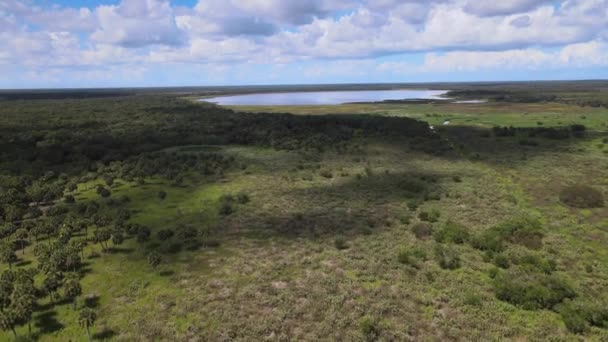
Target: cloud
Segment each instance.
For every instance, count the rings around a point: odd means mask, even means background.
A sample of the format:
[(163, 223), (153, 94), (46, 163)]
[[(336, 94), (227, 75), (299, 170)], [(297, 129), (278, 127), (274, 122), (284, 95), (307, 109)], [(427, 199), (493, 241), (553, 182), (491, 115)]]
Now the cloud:
[(551, 4), (552, 0), (513, 0), (491, 1), (469, 0), (464, 7), (464, 10), (469, 13), (479, 16), (500, 16), (516, 14), (529, 11), (545, 4)]
[(170, 2), (166, 0), (124, 0), (117, 6), (100, 6), (95, 10), (100, 27), (91, 35), (91, 39), (95, 42), (119, 45), (125, 47), (142, 47), (150, 45), (166, 45), (173, 46), (182, 44), (184, 40), (183, 32), (177, 27)]
[(427, 72), (474, 71), (483, 70), (528, 70), (587, 67), (596, 66), (608, 66), (608, 44), (597, 41), (567, 45), (555, 52), (548, 52), (537, 49), (518, 49), (502, 51), (460, 51), (441, 54), (435, 53), (430, 53), (425, 56), (424, 62), (418, 71)]
[[(272, 64), (289, 65), (308, 64), (305, 75), (317, 79), (330, 75), (347, 79), (346, 73), (360, 76), (363, 71), (380, 75), (461, 71), (498, 68), (526, 70), (530, 69), (604, 67), (608, 58), (608, 0), (507, 0), (503, 1), (441, 0), (199, 0), (194, 7), (176, 6), (172, 0), (120, 0), (116, 5), (101, 5), (79, 8), (29, 0), (0, 0), (0, 66), (4, 69), (19, 68), (40, 74), (45, 69), (91, 72), (113, 68), (146, 67), (151, 70), (205, 66), (210, 75), (229, 74), (240, 66)], [(300, 74), (292, 73), (294, 80)]]

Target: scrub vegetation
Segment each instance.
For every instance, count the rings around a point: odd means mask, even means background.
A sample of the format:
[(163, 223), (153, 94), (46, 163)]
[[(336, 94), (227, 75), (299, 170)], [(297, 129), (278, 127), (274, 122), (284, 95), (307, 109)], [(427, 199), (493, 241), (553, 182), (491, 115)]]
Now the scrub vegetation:
[[(104, 92), (101, 96), (28, 94), (6, 95), (0, 105), (0, 340), (82, 341), (91, 340), (214, 340), (498, 340), (503, 339), (608, 340), (608, 210), (604, 204), (608, 188), (608, 111), (602, 104), (608, 97), (604, 85), (573, 84), (487, 86), (486, 94), (471, 85), (452, 86), (460, 98), (488, 98), (488, 103), (385, 103), (315, 106), (223, 108), (174, 94)], [(600, 105), (587, 105), (584, 99), (598, 100)]]

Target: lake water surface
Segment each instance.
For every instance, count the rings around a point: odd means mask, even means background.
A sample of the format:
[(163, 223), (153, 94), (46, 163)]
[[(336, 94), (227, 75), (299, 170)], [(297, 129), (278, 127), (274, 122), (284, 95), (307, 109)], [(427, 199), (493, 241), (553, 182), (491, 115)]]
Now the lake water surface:
[(200, 101), (216, 103), (220, 105), (333, 105), (356, 102), (376, 102), (388, 100), (429, 99), (444, 99), (439, 96), (446, 93), (446, 91), (436, 90), (370, 90), (368, 91), (335, 91), (301, 92), (265, 93), (225, 96), (205, 99)]

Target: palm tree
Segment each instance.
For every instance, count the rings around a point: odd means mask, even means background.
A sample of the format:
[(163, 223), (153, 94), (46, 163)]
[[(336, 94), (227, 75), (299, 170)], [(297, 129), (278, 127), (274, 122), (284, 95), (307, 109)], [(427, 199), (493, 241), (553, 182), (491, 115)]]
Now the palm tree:
[(44, 291), (49, 295), (52, 304), (54, 301), (54, 293), (56, 292), (60, 285), (60, 277), (58, 273), (52, 273), (48, 275), (47, 275), (43, 282), (42, 286)]
[(4, 262), (9, 264), (9, 268), (12, 268), (12, 264), (16, 259), (16, 257), (12, 243), (11, 243), (7, 241), (2, 241), (0, 244), (0, 261)]
[(75, 310), (76, 308), (76, 300), (78, 296), (82, 293), (82, 289), (77, 277), (71, 276), (71, 277), (67, 278), (64, 284), (64, 294), (66, 298), (69, 298), (73, 300), (73, 306)]
[(22, 228), (19, 228), (15, 233), (15, 239), (19, 242), (22, 252), (23, 255), (24, 253), (25, 247), (27, 243), (27, 241), (29, 237), (29, 233), (26, 229)]
[(14, 313), (10, 310), (3, 310), (5, 311), (0, 311), (0, 328), (5, 331), (11, 330), (14, 336), (17, 337), (17, 334), (15, 328), (15, 317)]
[(78, 321), (81, 327), (83, 327), (86, 329), (87, 337), (90, 341), (90, 329), (94, 324), (96, 320), (97, 316), (95, 311), (89, 308), (86, 308), (86, 307), (81, 310), (79, 314)]
[(161, 263), (162, 259), (161, 255), (156, 252), (150, 252), (148, 255), (148, 262), (150, 266), (155, 269)]

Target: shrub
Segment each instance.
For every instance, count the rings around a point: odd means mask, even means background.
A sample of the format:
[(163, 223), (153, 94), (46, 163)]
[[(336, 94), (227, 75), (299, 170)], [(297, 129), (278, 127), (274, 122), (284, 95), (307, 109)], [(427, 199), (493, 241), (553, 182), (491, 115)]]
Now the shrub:
[(400, 220), (401, 224), (405, 225), (409, 225), (411, 222), (411, 216), (410, 214), (406, 214), (402, 216), (401, 215)]
[(561, 202), (572, 207), (581, 208), (596, 208), (603, 207), (604, 203), (604, 197), (602, 193), (596, 189), (586, 185), (578, 184), (567, 187), (563, 189), (559, 196)]
[(348, 245), (346, 241), (343, 237), (339, 237), (335, 239), (334, 243), (335, 247), (339, 250), (343, 250), (348, 248)]
[(416, 211), (418, 208), (419, 204), (420, 204), (418, 200), (409, 200), (407, 204), (408, 208), (412, 211)]
[(158, 197), (162, 200), (164, 200), (166, 198), (167, 194), (166, 192), (161, 190), (161, 191), (158, 192)]
[(407, 178), (407, 179), (402, 180), (398, 185), (401, 189), (412, 194), (419, 194), (425, 191), (426, 189), (426, 184), (423, 182), (417, 179), (411, 179)]
[(320, 173), (321, 176), (325, 178), (329, 178), (327, 179), (333, 178), (333, 175), (331, 171), (327, 170), (322, 170)]
[(483, 298), (478, 294), (474, 292), (468, 292), (467, 294), (466, 292), (464, 299), (464, 303), (465, 305), (476, 306), (481, 306), (483, 303)]
[(222, 202), (220, 205), (219, 210), (219, 214), (223, 216), (227, 216), (232, 214), (234, 211), (234, 210), (230, 202)]
[(541, 231), (541, 224), (539, 220), (526, 217), (521, 217), (503, 223), (493, 227), (480, 234), (472, 241), (472, 245), (476, 248), (487, 251), (498, 252), (504, 250), (504, 243), (510, 243), (519, 244), (532, 249), (537, 249), (542, 247), (542, 241), (543, 235)]
[(158, 231), (157, 235), (159, 240), (164, 241), (165, 241), (169, 239), (174, 236), (174, 231), (170, 229), (165, 229)]
[(440, 212), (438, 210), (434, 209), (429, 212), (425, 211), (420, 212), (418, 216), (421, 221), (432, 222), (436, 222), (438, 221), (440, 216)]
[(362, 333), (368, 341), (375, 340), (378, 338), (380, 331), (380, 325), (378, 320), (370, 316), (365, 316), (360, 322), (360, 328)]
[(577, 296), (571, 286), (564, 280), (554, 275), (549, 275), (519, 268), (519, 269), (510, 271), (502, 272), (497, 275), (494, 282), (495, 293), (497, 298), (527, 310), (552, 309), (566, 299), (573, 298)]
[(105, 198), (110, 196), (111, 195), (111, 191), (103, 186), (102, 185), (98, 185), (96, 191), (100, 196)]
[(457, 251), (451, 247), (449, 247), (442, 245), (436, 245), (434, 251), (436, 260), (441, 268), (451, 270), (459, 268), (461, 266), (461, 262), (460, 257)]
[(503, 254), (496, 254), (493, 259), (493, 262), (496, 266), (501, 268), (506, 269), (510, 267), (510, 262), (508, 257), (507, 257)]
[(572, 300), (566, 300), (555, 308), (559, 312), (568, 330), (574, 333), (582, 333), (586, 331), (590, 325), (608, 329), (608, 305), (604, 301), (595, 299), (591, 300), (582, 300), (578, 299)]
[(397, 259), (400, 263), (405, 264), (411, 266), (415, 268), (419, 268), (419, 262), (426, 260), (426, 252), (420, 248), (416, 248), (412, 249), (408, 248), (400, 251), (398, 255), (397, 254)]
[(514, 263), (526, 268), (530, 268), (548, 274), (552, 273), (556, 270), (557, 266), (554, 260), (545, 258), (537, 255), (531, 254), (527, 254), (515, 259)]
[(461, 244), (469, 240), (469, 233), (467, 229), (462, 225), (449, 220), (444, 224), (442, 225), (440, 229), (434, 231), (433, 235), (436, 241), (440, 243), (448, 242)]
[(417, 224), (412, 227), (412, 231), (416, 237), (416, 238), (421, 239), (425, 239), (431, 236), (433, 232), (433, 226), (428, 223), (422, 222)]
[(461, 183), (462, 181), (462, 177), (458, 175), (454, 175), (452, 178), (453, 181), (457, 183)]
[(66, 195), (64, 198), (64, 202), (70, 204), (75, 203), (76, 200), (75, 199), (73, 195)]
[(248, 194), (243, 192), (239, 192), (236, 197), (238, 203), (243, 204), (245, 204), (249, 202), (250, 200), (250, 198)]

